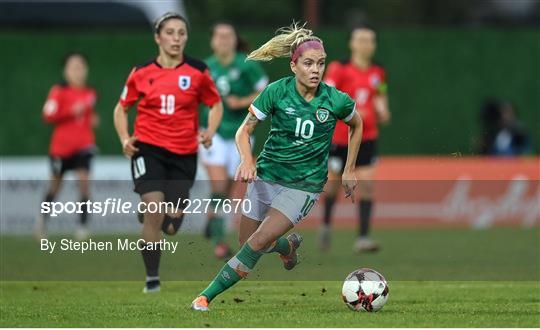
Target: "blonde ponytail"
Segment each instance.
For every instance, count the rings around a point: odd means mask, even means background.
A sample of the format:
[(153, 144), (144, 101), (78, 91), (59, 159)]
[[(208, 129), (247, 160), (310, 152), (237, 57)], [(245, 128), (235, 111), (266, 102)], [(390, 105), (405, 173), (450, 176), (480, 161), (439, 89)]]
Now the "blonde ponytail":
[(314, 36), (312, 31), (305, 28), (305, 23), (301, 26), (297, 23), (293, 23), (291, 26), (278, 29), (276, 33), (280, 33), (252, 52), (247, 56), (247, 60), (266, 61), (270, 61), (275, 58), (286, 57), (291, 57), (295, 50), (301, 43), (312, 40), (316, 40), (322, 44), (322, 40), (315, 36)]

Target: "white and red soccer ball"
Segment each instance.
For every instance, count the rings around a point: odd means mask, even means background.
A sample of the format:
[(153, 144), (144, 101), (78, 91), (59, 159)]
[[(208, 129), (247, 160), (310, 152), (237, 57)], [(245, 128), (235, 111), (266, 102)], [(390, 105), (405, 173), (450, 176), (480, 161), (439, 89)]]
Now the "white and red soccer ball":
[(385, 304), (388, 298), (389, 289), (385, 278), (377, 271), (367, 268), (361, 268), (350, 273), (345, 280), (342, 289), (342, 296), (343, 300), (348, 307), (355, 311), (360, 311), (375, 312), (380, 310)]

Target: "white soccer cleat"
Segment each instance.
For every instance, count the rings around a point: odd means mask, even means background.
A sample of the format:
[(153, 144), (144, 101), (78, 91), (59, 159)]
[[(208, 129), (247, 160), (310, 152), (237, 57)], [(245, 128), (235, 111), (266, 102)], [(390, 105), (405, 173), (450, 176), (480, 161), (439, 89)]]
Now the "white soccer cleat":
[(46, 239), (47, 235), (45, 227), (45, 221), (44, 216), (40, 214), (36, 216), (35, 222), (34, 233), (34, 237), (39, 241), (42, 239)]
[(354, 246), (353, 248), (356, 253), (367, 252), (375, 252), (379, 250), (379, 245), (370, 238), (366, 237), (359, 237), (355, 242)]
[(331, 229), (329, 225), (324, 225), (320, 228), (319, 235), (319, 248), (322, 252), (326, 252), (330, 250), (331, 244)]
[(86, 227), (82, 226), (81, 226), (75, 231), (74, 236), (77, 241), (83, 241), (87, 240), (90, 236), (90, 232), (89, 231)]
[(209, 310), (208, 304), (209, 305), (207, 297), (203, 296), (199, 296), (192, 302), (191, 307), (193, 310), (197, 311), (208, 312)]
[(143, 293), (147, 294), (152, 293), (159, 293), (161, 291), (160, 286), (161, 285), (157, 285), (150, 288), (149, 289), (146, 285), (143, 289)]

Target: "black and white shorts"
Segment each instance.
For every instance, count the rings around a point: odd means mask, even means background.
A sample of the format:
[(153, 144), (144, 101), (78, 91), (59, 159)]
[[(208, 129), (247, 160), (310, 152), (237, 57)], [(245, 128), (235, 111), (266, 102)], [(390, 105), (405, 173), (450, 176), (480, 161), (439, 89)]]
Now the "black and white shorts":
[(63, 176), (64, 173), (71, 170), (83, 169), (90, 170), (91, 165), (91, 161), (94, 155), (94, 150), (92, 148), (82, 150), (71, 156), (62, 158), (63, 157), (58, 157), (50, 156), (50, 163), (52, 172), (54, 176)]
[[(371, 166), (375, 165), (377, 161), (377, 140), (366, 140), (362, 141), (359, 152), (357, 156), (356, 163), (356, 167)], [(329, 168), (332, 172), (341, 173), (345, 165), (347, 157), (348, 146), (338, 145), (333, 144), (330, 151), (329, 156)]]
[(133, 181), (135, 186), (134, 191), (141, 195), (151, 192), (162, 192), (165, 196), (165, 201), (170, 202), (177, 202), (179, 198), (184, 201), (189, 198), (189, 191), (193, 185), (196, 173), (197, 165), (197, 154), (182, 155), (173, 153), (163, 148), (138, 141), (135, 144), (139, 150), (131, 159), (131, 169)]

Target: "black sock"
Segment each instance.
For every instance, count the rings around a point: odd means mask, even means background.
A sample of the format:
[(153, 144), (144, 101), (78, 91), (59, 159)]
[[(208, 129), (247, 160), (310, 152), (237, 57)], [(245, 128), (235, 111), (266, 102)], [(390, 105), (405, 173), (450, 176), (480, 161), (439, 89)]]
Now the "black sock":
[(335, 196), (326, 196), (325, 203), (324, 217), (323, 220), (324, 225), (328, 225), (329, 226), (331, 222), (332, 211), (335, 204)]
[(160, 286), (160, 282), (159, 277), (148, 277), (147, 275), (146, 282), (146, 286), (148, 289), (152, 289), (156, 287)]
[[(145, 265), (147, 278), (148, 277), (154, 278), (159, 276), (159, 266), (161, 254), (161, 249), (154, 250), (148, 249), (141, 249), (141, 254)], [(140, 244), (146, 244), (141, 242)]]
[(162, 226), (162, 232), (168, 235), (175, 235), (179, 229), (183, 221), (184, 214), (183, 216), (183, 214), (179, 217), (173, 218), (166, 214), (163, 221)]
[(80, 202), (85, 204), (82, 204), (81, 209), (82, 213), (80, 215), (80, 223), (82, 226), (86, 226), (86, 222), (87, 224), (89, 210), (88, 209), (88, 204), (85, 203), (90, 199), (86, 197), (83, 197)]
[[(54, 200), (55, 196), (50, 192), (48, 192), (45, 196), (43, 201), (49, 203), (50, 203)], [(42, 215), (44, 220), (47, 221), (49, 219), (50, 215), (49, 213), (43, 213)]]
[(371, 217), (373, 202), (372, 200), (362, 199), (359, 204), (359, 217), (360, 215), (359, 222), (360, 220), (359, 227), (359, 236), (362, 237), (367, 237), (369, 233)]
[(137, 214), (137, 218), (139, 222), (139, 223), (143, 224), (144, 222), (144, 214), (139, 212)]

